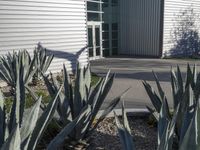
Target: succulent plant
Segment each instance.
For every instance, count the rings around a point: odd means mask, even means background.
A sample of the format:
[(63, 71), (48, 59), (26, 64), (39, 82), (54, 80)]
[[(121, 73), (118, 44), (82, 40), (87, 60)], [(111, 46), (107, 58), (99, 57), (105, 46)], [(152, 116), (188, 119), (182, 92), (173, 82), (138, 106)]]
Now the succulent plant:
[(47, 71), (54, 57), (54, 55), (53, 54), (49, 54), (48, 56), (47, 51), (47, 49), (43, 47), (39, 42), (38, 45), (36, 49), (35, 48), (34, 53), (35, 67), (37, 68), (36, 77), (39, 78), (43, 75), (40, 74), (45, 74)]
[(179, 66), (177, 66), (177, 73), (175, 73), (172, 68), (171, 75), (171, 81), (173, 101), (174, 103), (173, 109), (173, 113), (171, 115), (168, 103), (168, 101), (157, 77), (153, 72), (155, 79), (157, 85), (158, 95), (154, 90), (146, 81), (143, 82), (144, 86), (151, 101), (155, 109), (148, 107), (149, 111), (154, 115), (158, 122), (158, 150), (170, 150), (174, 148), (182, 150), (191, 149), (196, 150), (200, 148), (200, 140), (199, 136), (200, 132), (199, 131), (200, 129), (198, 117), (200, 113), (199, 109), (200, 83), (200, 73), (197, 73), (195, 65), (192, 69), (188, 63), (187, 72), (185, 82), (183, 79)]
[(0, 59), (1, 67), (0, 74), (0, 78), (4, 81), (9, 85), (14, 88), (15, 88), (16, 84), (17, 76), (17, 72), (24, 75), (23, 76), (24, 84), (28, 84), (31, 80), (36, 71), (36, 69), (34, 66), (34, 59), (31, 59), (30, 55), (29, 55), (28, 51), (24, 50), (18, 52), (9, 53), (5, 56), (1, 56)]
[[(113, 110), (120, 100), (124, 93), (118, 97), (112, 100), (109, 105), (108, 105), (100, 116), (98, 120), (95, 122), (96, 117), (106, 97), (109, 92), (113, 82), (115, 74), (110, 77), (110, 71), (105, 78), (101, 78), (99, 82), (93, 87), (91, 85), (91, 73), (89, 64), (86, 68), (80, 68), (77, 64), (74, 86), (64, 65), (63, 70), (63, 74), (64, 86), (63, 91), (59, 95), (59, 99), (57, 111), (59, 115), (59, 120), (61, 124), (66, 125), (77, 117), (85, 106), (90, 105), (91, 107), (90, 111), (82, 119), (79, 124), (75, 127), (73, 131), (70, 135), (71, 139), (77, 143), (86, 140), (97, 127), (100, 122), (103, 121), (106, 116)], [(51, 74), (49, 81), (48, 76), (43, 76), (46, 85), (51, 96), (53, 97), (60, 86), (56, 78)]]
[[(12, 107), (9, 114), (6, 111), (5, 100), (2, 93), (0, 91), (0, 150), (14, 150), (12, 149), (20, 150), (35, 150), (39, 142), (42, 137), (45, 130), (53, 118), (58, 104), (58, 98), (62, 88), (62, 85), (48, 105), (44, 107), (42, 112), (40, 109), (41, 101), (42, 98), (40, 97), (36, 99), (36, 103), (29, 110), (25, 110), (25, 88), (23, 72), (19, 72), (17, 69), (16, 79), (14, 100), (12, 104)], [(89, 109), (90, 106), (85, 106), (81, 113), (62, 130), (53, 140), (50, 144), (51, 146), (46, 149), (50, 149), (60, 147), (65, 140), (68, 136), (68, 135), (73, 129), (80, 121), (85, 115)], [(41, 111), (41, 114), (38, 113)]]
[(115, 117), (115, 119), (118, 130), (119, 135), (121, 143), (122, 143), (122, 146), (124, 150), (135, 150), (135, 146), (133, 140), (133, 136), (132, 138), (131, 131), (129, 125), (128, 119), (126, 113), (124, 105), (124, 101), (123, 100), (122, 109), (122, 123), (121, 123), (119, 118), (115, 112), (114, 111)]

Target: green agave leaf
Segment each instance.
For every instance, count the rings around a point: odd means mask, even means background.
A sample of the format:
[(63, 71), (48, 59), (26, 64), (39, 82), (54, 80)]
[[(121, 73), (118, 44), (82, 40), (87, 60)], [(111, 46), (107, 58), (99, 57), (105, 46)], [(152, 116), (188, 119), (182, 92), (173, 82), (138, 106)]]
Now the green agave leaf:
[(84, 69), (84, 74), (85, 84), (88, 90), (89, 88), (90, 90), (91, 84), (91, 75), (90, 64), (87, 64), (89, 65), (85, 68)]
[(65, 65), (63, 63), (63, 72), (64, 86), (64, 94), (66, 98), (64, 108), (66, 110), (69, 108), (66, 108), (66, 104), (67, 106), (69, 103), (70, 107), (70, 108), (72, 112), (74, 111), (73, 108), (73, 95), (72, 84), (68, 73), (67, 72)]
[(21, 126), (22, 118), (24, 109), (25, 97), (25, 90), (23, 81), (22, 76), (21, 76), (19, 71), (21, 66), (20, 67), (18, 63), (16, 64), (17, 72), (17, 76), (16, 74), (17, 78), (16, 85), (15, 89), (16, 91), (13, 104), (12, 107), (10, 115), (9, 126), (9, 132), (11, 132), (14, 127), (19, 123), (19, 126)]
[[(37, 102), (39, 100), (39, 96), (28, 86), (25, 86), (27, 90), (32, 97), (35, 102)], [(44, 110), (46, 107), (46, 105), (41, 101), (40, 107), (44, 112)]]
[(36, 123), (38, 119), (39, 109), (40, 111), (40, 106), (42, 98), (40, 97), (37, 101), (35, 105), (33, 106), (28, 115), (25, 116), (23, 120), (24, 120), (22, 126), (20, 130), (21, 139), (22, 143), (26, 141), (28, 144), (28, 140), (27, 142), (26, 140), (33, 131), (35, 127)]
[[(57, 111), (61, 117), (62, 120), (64, 121), (67, 117), (68, 108), (69, 108), (68, 102), (65, 95), (61, 92), (60, 91), (58, 102), (59, 100), (58, 104)], [(55, 91), (58, 91), (60, 87), (60, 84), (57, 80), (53, 75), (54, 74), (51, 74), (51, 78), (53, 87), (54, 87)]]
[(148, 110), (154, 117), (157, 121), (158, 123), (159, 117), (159, 113), (151, 108), (147, 106), (146, 107)]
[(6, 126), (5, 128), (6, 123), (5, 120), (6, 120), (6, 116), (4, 115), (6, 115), (4, 103), (4, 98), (2, 93), (0, 90), (0, 148), (2, 146), (4, 142), (5, 132), (6, 128), (5, 130)]
[[(123, 124), (120, 123), (119, 119), (114, 111), (115, 117), (115, 121), (118, 128), (118, 132), (120, 137), (120, 140), (122, 144), (124, 150), (135, 150), (135, 146), (133, 142), (133, 139), (131, 134), (130, 129), (128, 122), (125, 111), (123, 111), (122, 114), (124, 116), (123, 119)], [(124, 110), (123, 106), (122, 107)]]
[(153, 73), (157, 86), (160, 96), (161, 99), (163, 99), (165, 95), (165, 94), (161, 86), (157, 76), (153, 70)]
[(184, 89), (183, 85), (183, 81), (181, 73), (179, 66), (177, 66), (177, 77), (178, 87), (178, 91), (177, 95), (180, 102), (183, 98), (183, 91)]
[(153, 105), (158, 113), (159, 113), (162, 105), (162, 102), (153, 89), (146, 81), (143, 81), (143, 84), (148, 95)]
[(79, 63), (77, 64), (76, 77), (74, 91), (75, 95), (74, 93), (74, 103), (73, 101), (74, 105), (73, 108), (74, 112), (72, 113), (74, 113), (73, 117), (77, 117), (79, 114), (84, 105), (83, 105), (85, 101), (84, 99), (86, 95), (85, 90), (84, 76), (83, 73), (84, 73), (83, 69), (80, 69)]
[(77, 124), (81, 123), (81, 120), (90, 110), (89, 106), (85, 106), (87, 107), (84, 107), (82, 111), (78, 117), (70, 123), (64, 127), (60, 133), (53, 139), (49, 145), (48, 144), (47, 150), (53, 150), (58, 149), (61, 145), (62, 147), (63, 142), (67, 139), (69, 134), (70, 134)]
[(177, 78), (175, 73), (173, 69), (171, 69), (171, 79), (172, 93), (173, 97), (174, 109), (176, 108), (179, 102), (179, 99), (177, 99), (178, 83)]
[(101, 93), (101, 88), (103, 84), (104, 80), (102, 77), (95, 86), (94, 88), (89, 95), (88, 105), (89, 103), (92, 107), (92, 109), (95, 105)]
[(127, 128), (127, 130), (131, 135), (131, 128), (130, 130), (128, 119), (126, 114), (124, 100), (122, 103), (122, 115), (123, 125), (126, 130)]
[(193, 73), (192, 71), (193, 75), (193, 81), (192, 85), (193, 83), (192, 87), (194, 87), (196, 82), (197, 82), (198, 78), (197, 80), (197, 72), (196, 65), (194, 65), (193, 68)]
[[(125, 95), (126, 95), (130, 88), (128, 89), (121, 94), (119, 94), (121, 95), (117, 97), (111, 101), (109, 105), (105, 108), (103, 112), (99, 118), (97, 122), (94, 126), (90, 132), (92, 132), (96, 129), (100, 122), (102, 122), (106, 117), (116, 106)], [(92, 112), (93, 118), (96, 118), (96, 115), (95, 117), (93, 113)], [(95, 121), (93, 120), (91, 120), (91, 123)], [(123, 106), (124, 108), (124, 105)]]
[[(193, 112), (192, 110), (193, 104), (194, 106), (193, 92), (191, 86), (187, 86), (185, 91), (183, 95), (183, 99), (180, 103), (180, 109), (178, 113), (178, 118), (176, 126), (177, 126), (177, 132), (179, 133), (177, 133), (181, 140), (182, 138), (185, 133), (185, 131), (184, 130), (188, 128), (188, 124), (190, 119), (189, 119), (191, 115), (189, 115)], [(183, 129), (183, 125), (185, 126)]]
[(59, 94), (61, 91), (62, 87), (61, 87), (58, 92), (54, 99), (49, 103), (46, 109), (38, 120), (36, 124), (36, 126), (32, 134), (28, 148), (29, 150), (33, 150), (35, 149), (37, 144), (41, 138), (41, 136), (42, 136), (45, 129), (49, 123), (52, 119), (55, 111), (57, 107)]
[(200, 116), (199, 116), (200, 114), (199, 101), (197, 106), (196, 106), (194, 114), (191, 122), (184, 137), (182, 142), (180, 146), (180, 150), (186, 150), (190, 149), (195, 150), (199, 150), (200, 148), (200, 136), (199, 138), (200, 132)]
[(170, 119), (169, 117), (168, 110), (169, 112), (168, 107), (168, 105), (166, 100), (164, 97), (163, 101), (159, 116), (158, 127), (158, 145), (160, 145), (163, 137), (163, 133), (164, 135), (168, 127)]
[(107, 79), (109, 75), (109, 71), (105, 80), (103, 79), (102, 83), (100, 82), (101, 87), (100, 85), (99, 89), (100, 87), (99, 91), (100, 90), (97, 94), (94, 100), (92, 106), (92, 115), (91, 120), (94, 120), (105, 99), (112, 86), (115, 75), (114, 73), (110, 78), (111, 79)]
[(186, 73), (187, 77), (186, 75), (186, 81), (185, 88), (190, 85), (192, 85), (192, 88), (194, 88), (193, 85), (193, 74), (191, 68), (189, 64), (187, 64), (187, 75)]
[(11, 133), (9, 137), (2, 147), (1, 150), (21, 150), (20, 147), (20, 145), (21, 141), (20, 136), (19, 126), (18, 123)]
[(99, 97), (95, 103), (93, 104), (94, 108), (93, 114), (94, 114), (96, 115), (99, 110), (100, 109), (102, 105), (105, 100), (105, 99), (109, 92), (113, 84), (114, 78), (115, 78), (115, 74), (113, 74), (109, 79), (109, 71), (107, 75), (107, 76), (103, 83), (102, 82), (102, 87), (99, 89), (101, 89), (101, 93)]
[(54, 97), (56, 92), (55, 88), (54, 87), (50, 82), (47, 75), (46, 77), (43, 73), (42, 76), (48, 91), (51, 97)]
[(30, 82), (32, 78), (35, 74), (37, 70), (37, 68), (33, 66), (36, 64), (34, 64), (35, 60), (35, 56), (28, 67), (27, 67), (25, 75), (25, 80), (24, 80), (26, 84), (30, 83)]
[(192, 121), (193, 115), (194, 117), (194, 112), (192, 111), (191, 113), (190, 110), (187, 109), (185, 113), (184, 112), (184, 117), (183, 122), (181, 128), (180, 138), (179, 143), (179, 147), (183, 141), (183, 140), (190, 125)]
[(195, 83), (196, 83), (194, 90), (195, 100), (197, 101), (199, 99), (200, 91), (200, 73), (198, 73), (197, 78)]
[(47, 59), (45, 63), (45, 65), (42, 71), (44, 73), (47, 71), (52, 61), (53, 61), (54, 55), (50, 55)]

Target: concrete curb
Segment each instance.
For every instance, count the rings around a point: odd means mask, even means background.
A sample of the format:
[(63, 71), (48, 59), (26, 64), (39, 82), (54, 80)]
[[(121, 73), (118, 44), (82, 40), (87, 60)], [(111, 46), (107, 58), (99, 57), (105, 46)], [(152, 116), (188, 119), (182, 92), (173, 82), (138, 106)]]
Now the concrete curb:
[[(125, 110), (127, 114), (127, 116), (145, 116), (150, 114), (150, 112), (145, 108), (134, 108), (132, 109), (125, 109)], [(114, 110), (118, 116), (121, 116), (122, 114), (122, 109), (114, 109)], [(107, 117), (107, 118), (114, 117), (114, 115), (113, 110)], [(99, 112), (96, 117), (98, 119), (103, 112), (103, 110), (99, 111)]]

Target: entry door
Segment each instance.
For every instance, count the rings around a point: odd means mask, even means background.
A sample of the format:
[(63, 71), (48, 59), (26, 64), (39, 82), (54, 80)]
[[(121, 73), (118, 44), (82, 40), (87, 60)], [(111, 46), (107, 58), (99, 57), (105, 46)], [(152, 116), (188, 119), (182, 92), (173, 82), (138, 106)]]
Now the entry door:
[(96, 23), (92, 22), (93, 23), (88, 23), (88, 43), (89, 57), (91, 60), (100, 58), (102, 55), (102, 47), (101, 40), (102, 42), (101, 38), (102, 40), (101, 32), (102, 34), (101, 29), (101, 25), (100, 23)]

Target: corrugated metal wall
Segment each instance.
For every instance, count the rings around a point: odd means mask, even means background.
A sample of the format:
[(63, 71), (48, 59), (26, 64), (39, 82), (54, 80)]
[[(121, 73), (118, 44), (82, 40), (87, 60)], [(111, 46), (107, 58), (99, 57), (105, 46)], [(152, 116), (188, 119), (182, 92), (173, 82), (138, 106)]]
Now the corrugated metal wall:
[[(168, 52), (174, 48), (175, 44), (174, 40), (173, 39), (174, 33), (174, 29), (178, 27), (182, 27), (180, 25), (178, 16), (180, 16), (184, 11), (192, 8), (194, 10), (194, 14), (197, 16), (200, 15), (200, 0), (165, 0), (164, 18), (164, 31), (163, 48), (163, 55), (168, 54)], [(197, 19), (196, 22), (196, 27), (200, 29), (200, 19)]]
[(161, 22), (160, 22), (162, 14), (161, 12), (162, 0), (121, 0), (120, 3), (120, 44), (119, 53), (122, 54), (132, 55), (153, 56), (159, 56), (160, 54), (160, 28)]
[[(63, 62), (65, 62), (68, 68), (74, 67), (76, 59), (76, 54), (79, 50), (87, 45), (86, 18), (86, 9), (85, 0), (0, 0), (0, 53), (1, 55), (5, 54), (9, 51), (20, 49), (28, 49), (31, 53), (39, 41), (45, 47), (51, 50), (55, 54), (55, 58), (50, 68), (51, 71), (56, 72), (61, 70)], [(87, 52), (85, 52), (80, 58), (82, 63), (87, 63), (88, 59)]]

